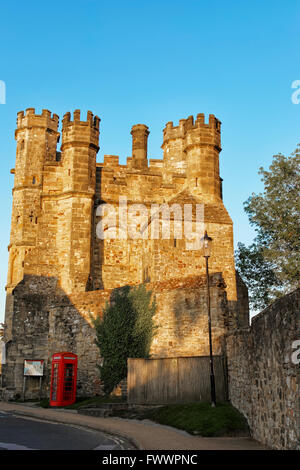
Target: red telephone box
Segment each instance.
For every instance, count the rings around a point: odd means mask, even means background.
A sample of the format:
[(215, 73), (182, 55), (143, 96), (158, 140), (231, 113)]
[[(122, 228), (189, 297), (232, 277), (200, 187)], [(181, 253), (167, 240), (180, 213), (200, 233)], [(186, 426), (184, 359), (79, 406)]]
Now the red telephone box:
[(51, 377), (50, 400), (50, 406), (66, 406), (76, 402), (76, 391), (77, 369), (77, 355), (69, 352), (60, 352), (52, 355), (52, 370)]

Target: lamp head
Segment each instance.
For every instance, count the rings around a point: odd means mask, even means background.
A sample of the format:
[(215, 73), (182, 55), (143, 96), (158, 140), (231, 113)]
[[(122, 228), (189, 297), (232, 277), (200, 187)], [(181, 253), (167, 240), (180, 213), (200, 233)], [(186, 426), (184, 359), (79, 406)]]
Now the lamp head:
[(212, 242), (212, 238), (207, 235), (207, 231), (205, 231), (204, 237), (201, 238), (201, 240), (203, 244), (203, 256), (206, 257), (210, 257), (211, 255)]

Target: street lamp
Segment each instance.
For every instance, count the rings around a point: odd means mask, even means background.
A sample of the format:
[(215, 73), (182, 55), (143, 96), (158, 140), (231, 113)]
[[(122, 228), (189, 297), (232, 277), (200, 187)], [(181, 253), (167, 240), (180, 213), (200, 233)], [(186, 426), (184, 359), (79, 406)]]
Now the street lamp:
[(207, 235), (207, 231), (205, 231), (205, 235), (201, 239), (203, 243), (203, 255), (206, 261), (206, 274), (207, 296), (208, 322), (209, 338), (210, 362), (210, 372), (211, 394), (211, 407), (215, 407), (216, 405), (215, 378), (214, 373), (213, 361), (212, 346), (211, 317), (210, 306), (210, 291), (209, 276), (208, 263), (208, 259), (211, 255), (212, 238)]

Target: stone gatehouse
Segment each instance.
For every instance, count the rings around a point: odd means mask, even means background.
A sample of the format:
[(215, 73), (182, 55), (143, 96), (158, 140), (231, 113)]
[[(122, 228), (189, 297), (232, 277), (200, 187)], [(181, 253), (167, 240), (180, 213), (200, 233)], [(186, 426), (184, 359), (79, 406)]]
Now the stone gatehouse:
[[(96, 365), (100, 358), (94, 344), (94, 333), (90, 323), (90, 315), (101, 315), (104, 302), (109, 299), (112, 290), (125, 285), (133, 285), (145, 282), (156, 294), (158, 301), (157, 320), (161, 328), (152, 345), (152, 354), (163, 357), (208, 354), (207, 311), (205, 292), (205, 260), (200, 246), (191, 247), (186, 239), (177, 235), (174, 227), (179, 225), (173, 207), (183, 212), (186, 205), (192, 208), (189, 221), (199, 232), (195, 212), (196, 205), (202, 208), (201, 236), (205, 229), (213, 240), (212, 254), (210, 258), (213, 333), (215, 354), (225, 353), (225, 334), (240, 325), (248, 326), (247, 291), (234, 271), (233, 226), (222, 200), (222, 180), (219, 173), (219, 154), (221, 150), (221, 122), (211, 114), (206, 122), (203, 113), (180, 120), (178, 125), (168, 122), (163, 131), (163, 159), (148, 159), (147, 151), (148, 127), (142, 124), (132, 126), (132, 155), (127, 158), (127, 165), (119, 164), (119, 156), (105, 155), (103, 163), (96, 160), (99, 144), (100, 119), (88, 111), (86, 120), (82, 120), (78, 109), (72, 115), (66, 112), (59, 132), (59, 117), (47, 110), (38, 115), (33, 108), (18, 113), (15, 136), (17, 143), (15, 168), (11, 170), (14, 175), (13, 200), (8, 272), (5, 326), (6, 362), (3, 373), (5, 387), (11, 394), (20, 393), (22, 388), (22, 369), (24, 359), (45, 359), (47, 372), (43, 382), (44, 394), (49, 389), (49, 363), (51, 354), (59, 350), (69, 350), (79, 355), (79, 393), (86, 394), (98, 393), (100, 385)], [(145, 229), (140, 237), (97, 238), (96, 229), (101, 219), (96, 209), (102, 204), (114, 208), (117, 216), (116, 229), (120, 224), (120, 199), (128, 204), (142, 205), (147, 208), (156, 204), (160, 224), (164, 223), (164, 207), (170, 207), (170, 237), (144, 237)], [(147, 224), (147, 232), (151, 232), (152, 219)], [(139, 223), (136, 230), (142, 232)]]

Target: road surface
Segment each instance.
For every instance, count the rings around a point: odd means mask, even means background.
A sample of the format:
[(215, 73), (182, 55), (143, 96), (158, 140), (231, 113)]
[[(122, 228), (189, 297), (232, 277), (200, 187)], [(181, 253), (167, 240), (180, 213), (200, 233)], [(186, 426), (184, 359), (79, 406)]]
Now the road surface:
[(107, 435), (101, 432), (74, 425), (56, 424), (50, 422), (40, 421), (34, 418), (26, 418), (17, 416), (10, 412), (6, 412), (0, 411), (0, 450), (92, 450), (134, 449), (125, 439)]

